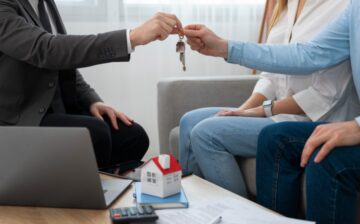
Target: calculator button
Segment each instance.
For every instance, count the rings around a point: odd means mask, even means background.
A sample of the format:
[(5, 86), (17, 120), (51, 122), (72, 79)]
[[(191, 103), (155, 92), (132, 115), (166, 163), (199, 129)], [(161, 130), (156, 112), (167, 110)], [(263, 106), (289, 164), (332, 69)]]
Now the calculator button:
[(144, 206), (144, 209), (147, 214), (152, 214), (153, 212), (153, 211), (152, 207), (148, 206)]
[[(155, 213), (151, 206), (143, 206), (145, 207), (139, 206), (135, 206), (137, 207), (127, 207), (112, 209), (110, 209), (110, 217), (111, 219), (113, 224), (135, 223), (149, 223), (149, 222), (153, 223), (159, 218)], [(122, 213), (128, 215), (123, 217)]]
[(112, 217), (117, 218), (121, 218), (121, 214), (120, 213), (116, 213), (112, 215), (114, 216)]
[(128, 216), (128, 213), (126, 209), (120, 209), (120, 212), (122, 216)]
[(121, 213), (122, 211), (122, 209), (116, 209), (115, 212), (117, 213)]
[(129, 207), (129, 211), (132, 216), (136, 216), (137, 214), (137, 209), (134, 207), (130, 208)]
[(137, 209), (138, 209), (138, 213), (141, 215), (143, 215), (145, 212), (142, 206), (138, 206)]

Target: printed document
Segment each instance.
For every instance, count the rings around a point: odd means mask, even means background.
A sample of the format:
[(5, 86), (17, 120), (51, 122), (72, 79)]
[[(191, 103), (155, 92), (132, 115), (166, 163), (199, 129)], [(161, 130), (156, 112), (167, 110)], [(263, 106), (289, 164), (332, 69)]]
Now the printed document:
[(306, 221), (288, 218), (264, 209), (257, 205), (245, 200), (244, 201), (231, 198), (225, 198), (222, 200), (217, 200), (216, 202), (212, 202), (190, 203), (190, 207), (186, 209), (157, 210), (156, 212), (159, 217), (157, 224), (185, 224), (183, 223), (192, 224), (206, 224), (215, 218), (221, 215), (222, 219), (221, 224), (265, 224), (263, 223), (272, 224), (315, 224), (315, 222)]

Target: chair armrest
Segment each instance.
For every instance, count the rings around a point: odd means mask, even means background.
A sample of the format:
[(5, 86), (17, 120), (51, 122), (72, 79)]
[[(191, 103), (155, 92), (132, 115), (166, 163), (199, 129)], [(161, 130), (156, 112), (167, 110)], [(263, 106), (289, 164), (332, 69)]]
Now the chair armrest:
[(253, 75), (242, 75), (234, 77), (234, 76), (229, 77), (225, 76), (217, 77), (171, 78), (161, 80), (157, 85), (158, 97), (158, 123), (160, 147), (160, 153), (169, 153), (169, 132), (175, 127), (179, 125), (179, 121), (182, 115), (187, 112), (197, 108), (217, 106), (232, 107), (239, 107), (251, 94), (258, 77)]

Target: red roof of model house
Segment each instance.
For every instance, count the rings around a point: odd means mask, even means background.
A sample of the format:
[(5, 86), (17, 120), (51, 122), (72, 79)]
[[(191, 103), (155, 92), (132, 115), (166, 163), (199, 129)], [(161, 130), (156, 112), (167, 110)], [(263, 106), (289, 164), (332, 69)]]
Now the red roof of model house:
[(164, 175), (165, 175), (176, 172), (181, 171), (182, 169), (181, 165), (179, 164), (173, 155), (169, 154), (170, 158), (170, 168), (168, 169), (163, 169), (160, 163), (159, 162), (159, 157), (156, 157), (151, 159), (158, 168), (162, 173)]

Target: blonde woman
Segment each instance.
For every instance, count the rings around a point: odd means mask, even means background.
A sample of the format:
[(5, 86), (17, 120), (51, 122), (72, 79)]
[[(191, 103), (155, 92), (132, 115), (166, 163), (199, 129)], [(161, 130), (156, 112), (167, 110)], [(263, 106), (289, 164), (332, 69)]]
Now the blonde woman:
[[(234, 156), (247, 157), (254, 157), (256, 153), (258, 135), (263, 128), (276, 122), (291, 121), (325, 121), (329, 122), (349, 120), (356, 116), (360, 112), (359, 103), (353, 84), (350, 63), (345, 62), (334, 67), (306, 76), (288, 76), (277, 74), (262, 73), (251, 97), (242, 105), (238, 108), (203, 108), (189, 112), (183, 116), (180, 122), (180, 160), (185, 172), (193, 172), (225, 188), (243, 196), (247, 194), (241, 171)], [(278, 0), (271, 24), (271, 29), (268, 36), (267, 43), (288, 43), (305, 42), (312, 39), (318, 32), (343, 11), (347, 4), (347, 0), (287, 0)], [(188, 38), (188, 43), (194, 48), (199, 45), (197, 38), (191, 38), (191, 33), (194, 27), (203, 25), (191, 25), (184, 31)], [(205, 52), (199, 51), (210, 56), (212, 52)]]

